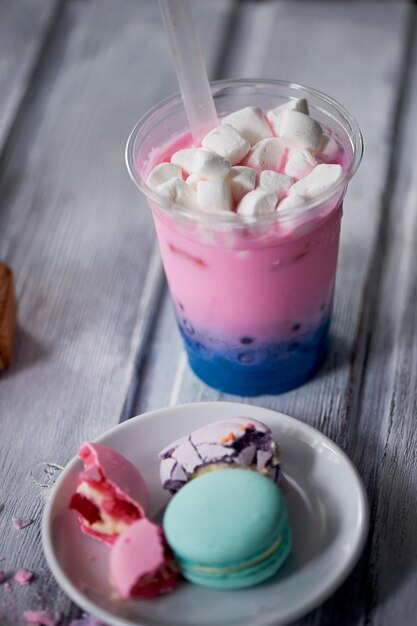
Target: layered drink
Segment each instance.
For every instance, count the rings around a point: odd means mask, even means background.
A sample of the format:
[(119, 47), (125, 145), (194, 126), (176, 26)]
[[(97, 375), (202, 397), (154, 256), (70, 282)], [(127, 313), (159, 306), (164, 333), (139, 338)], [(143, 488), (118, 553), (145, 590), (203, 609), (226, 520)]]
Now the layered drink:
[(213, 85), (213, 93), (219, 117), (219, 126), (204, 137), (201, 146), (193, 146), (180, 98), (175, 96), (154, 109), (134, 129), (127, 148), (128, 167), (136, 183), (147, 194), (154, 220), (164, 266), (178, 324), (192, 369), (206, 383), (220, 390), (244, 396), (284, 392), (306, 382), (322, 364), (327, 354), (343, 202), (348, 181), (358, 166), (362, 151), (360, 131), (348, 112), (328, 97), (313, 90), (275, 81), (232, 81)]

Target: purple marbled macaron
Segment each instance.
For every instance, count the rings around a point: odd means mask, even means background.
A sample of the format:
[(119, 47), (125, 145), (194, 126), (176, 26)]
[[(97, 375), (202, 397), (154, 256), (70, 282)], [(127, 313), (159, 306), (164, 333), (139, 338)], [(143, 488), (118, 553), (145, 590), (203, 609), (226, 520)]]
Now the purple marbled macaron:
[(172, 443), (162, 450), (159, 454), (161, 460), (160, 471), (160, 476), (163, 487), (173, 493), (177, 492), (190, 479), (203, 472), (218, 468), (231, 467), (249, 468), (260, 472), (270, 477), (274, 482), (278, 482), (279, 472), (279, 449), (269, 428), (259, 421), (242, 417), (232, 417), (225, 420), (215, 421)]

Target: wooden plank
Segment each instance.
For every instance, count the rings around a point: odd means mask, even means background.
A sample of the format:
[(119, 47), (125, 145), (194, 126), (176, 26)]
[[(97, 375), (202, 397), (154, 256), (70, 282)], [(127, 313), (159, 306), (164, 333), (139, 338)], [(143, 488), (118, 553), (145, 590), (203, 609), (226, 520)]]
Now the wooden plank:
[[(416, 534), (416, 458), (417, 438), (415, 426), (417, 411), (417, 273), (416, 261), (417, 237), (417, 174), (416, 161), (417, 127), (415, 116), (417, 102), (417, 11), (412, 22), (414, 38), (412, 53), (408, 61), (409, 73), (406, 78), (409, 86), (401, 113), (401, 123), (393, 147), (393, 164), (394, 183), (389, 195), (389, 210), (381, 236), (381, 257), (373, 275), (376, 281), (380, 275), (379, 296), (375, 307), (374, 330), (370, 338), (367, 371), (361, 404), (358, 413), (358, 436), (368, 443), (368, 454), (363, 448), (361, 462), (367, 470), (372, 488), (372, 508), (373, 526), (371, 530), (364, 622), (381, 626), (388, 626), (395, 623), (414, 623), (417, 610), (417, 598), (415, 592), (417, 583), (416, 564), (417, 545)], [(375, 460), (372, 464), (368, 461), (370, 450)]]
[[(42, 474), (41, 462), (52, 461), (63, 466), (74, 454), (82, 440), (91, 439), (117, 423), (125, 410), (136, 378), (137, 358), (148, 331), (148, 320), (152, 318), (161, 274), (153, 254), (154, 234), (146, 203), (130, 182), (124, 166), (124, 147), (128, 134), (139, 116), (157, 101), (177, 88), (156, 2), (125, 0), (121, 3), (110, 0), (72, 1), (66, 3), (50, 42), (1, 175), (0, 255), (14, 270), (19, 312), (19, 322), (12, 365), (0, 378), (0, 394), (2, 478), (0, 528), (0, 555), (6, 557), (0, 566), (10, 574), (22, 565), (36, 572), (37, 581), (27, 589), (15, 584), (0, 612), (4, 624), (20, 623), (21, 610), (43, 606), (51, 597), (50, 608), (67, 612), (69, 604), (48, 573), (40, 550), (40, 521), (46, 490), (34, 484), (30, 473)], [(208, 8), (196, 2), (196, 12), (210, 68), (215, 66), (231, 4), (217, 0)], [(12, 527), (12, 515), (34, 518), (35, 523), (20, 532)], [(157, 63), (154, 77), (148, 72), (151, 65)], [(47, 600), (36, 599), (38, 590)]]
[(11, 130), (12, 125), (28, 91), (49, 31), (55, 21), (61, 0), (2, 0), (0, 7), (0, 91), (1, 95), (0, 106), (0, 153)]
[[(296, 2), (282, 3), (246, 4), (236, 31), (234, 54), (230, 55), (225, 73), (235, 76), (264, 76), (311, 84), (343, 102), (357, 118), (364, 134), (366, 148), (364, 161), (349, 190), (346, 200), (332, 331), (334, 338), (332, 350), (326, 366), (316, 379), (302, 388), (281, 396), (256, 398), (249, 401), (286, 412), (307, 421), (327, 434), (346, 450), (358, 465), (370, 494), (375, 533), (354, 573), (329, 602), (297, 624), (374, 624), (413, 623), (416, 607), (413, 570), (415, 549), (414, 483), (409, 476), (415, 475), (415, 439), (412, 427), (412, 417), (416, 407), (415, 380), (417, 364), (415, 330), (416, 277), (412, 257), (415, 247), (416, 171), (412, 172), (417, 130), (413, 115), (417, 96), (415, 91), (408, 105), (408, 116), (402, 126), (408, 139), (401, 151), (408, 165), (401, 173), (393, 205), (386, 206), (391, 154), (389, 139), (396, 130), (397, 103), (404, 81), (403, 64), (411, 61), (407, 58), (408, 25), (413, 13), (407, 4), (350, 3)], [(139, 398), (139, 407), (154, 408), (168, 401), (177, 402), (235, 398), (210, 389), (198, 381), (184, 365), (184, 353), (175, 361), (166, 358), (173, 353), (174, 340), (165, 341), (174, 322), (167, 301), (148, 362), (146, 396)], [(397, 213), (412, 175), (414, 181), (398, 221)], [(383, 265), (379, 261), (389, 241), (389, 258)], [(163, 391), (157, 382), (163, 380), (170, 382), (170, 389)], [(379, 271), (384, 272), (383, 287), (378, 287)], [(408, 137), (411, 124), (415, 132)], [(383, 224), (389, 214), (389, 226)], [(338, 66), (334, 58), (343, 60)]]

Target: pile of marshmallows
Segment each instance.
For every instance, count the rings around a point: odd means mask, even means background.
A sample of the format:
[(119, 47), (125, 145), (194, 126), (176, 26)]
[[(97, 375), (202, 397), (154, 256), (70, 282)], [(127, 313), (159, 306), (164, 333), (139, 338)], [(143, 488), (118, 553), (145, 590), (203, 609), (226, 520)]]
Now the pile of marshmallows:
[(260, 108), (248, 107), (235, 111), (221, 120), (221, 124), (208, 133), (202, 141), (202, 148), (188, 148), (179, 150), (172, 155), (171, 161), (158, 164), (152, 171), (147, 179), (147, 185), (166, 201), (188, 209), (194, 209), (207, 213), (230, 213), (248, 217), (271, 213), (285, 209), (301, 208), (309, 201), (320, 195), (344, 177), (344, 169), (338, 164), (330, 164), (341, 154), (341, 148), (333, 137), (325, 134), (319, 124), (309, 116), (307, 99), (295, 99), (268, 111), (265, 116)]

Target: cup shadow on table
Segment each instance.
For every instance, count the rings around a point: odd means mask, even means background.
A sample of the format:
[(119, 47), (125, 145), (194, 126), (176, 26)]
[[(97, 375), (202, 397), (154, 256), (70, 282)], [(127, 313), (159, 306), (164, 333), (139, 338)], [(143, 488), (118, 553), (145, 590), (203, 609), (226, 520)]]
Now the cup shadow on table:
[(318, 371), (314, 378), (319, 379), (331, 373), (339, 370), (346, 366), (349, 362), (351, 360), (352, 348), (351, 344), (342, 337), (333, 331), (330, 331), (330, 346), (329, 351), (324, 362)]
[(4, 371), (0, 373), (0, 379), (11, 378), (22, 371), (30, 368), (36, 363), (45, 358), (49, 354), (50, 350), (28, 331), (18, 324), (16, 328), (11, 363)]

